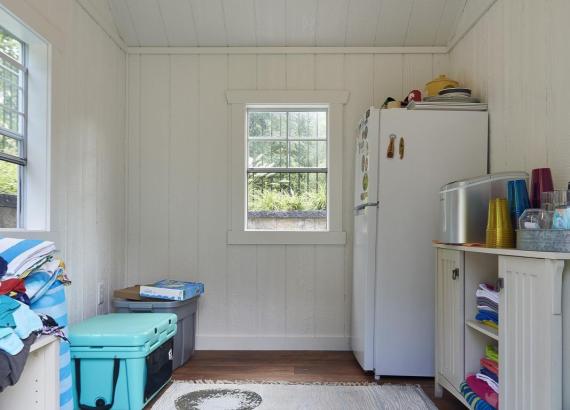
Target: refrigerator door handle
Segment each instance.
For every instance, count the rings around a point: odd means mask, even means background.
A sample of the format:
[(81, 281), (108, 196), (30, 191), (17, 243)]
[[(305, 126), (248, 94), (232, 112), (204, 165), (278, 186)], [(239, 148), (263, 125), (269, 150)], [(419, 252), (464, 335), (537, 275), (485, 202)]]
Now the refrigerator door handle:
[(363, 204), (357, 205), (359, 206), (354, 207), (354, 212), (359, 211), (364, 209), (368, 207), (372, 207), (372, 206), (376, 207), (379, 205), (379, 201), (375, 201), (377, 202), (370, 202)]

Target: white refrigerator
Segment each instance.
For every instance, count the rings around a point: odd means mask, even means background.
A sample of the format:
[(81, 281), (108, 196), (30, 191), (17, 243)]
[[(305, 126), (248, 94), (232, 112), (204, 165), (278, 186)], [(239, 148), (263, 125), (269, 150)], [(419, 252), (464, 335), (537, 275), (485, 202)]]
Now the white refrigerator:
[(370, 108), (360, 122), (356, 146), (355, 169), (352, 311), (351, 345), (355, 356), (364, 370), (373, 371), (376, 376), (434, 376), (435, 279), (432, 240), (437, 237), (439, 220), (439, 188), (450, 181), (487, 174), (488, 118), (487, 112), (467, 111), (429, 111), (398, 109), (381, 110)]

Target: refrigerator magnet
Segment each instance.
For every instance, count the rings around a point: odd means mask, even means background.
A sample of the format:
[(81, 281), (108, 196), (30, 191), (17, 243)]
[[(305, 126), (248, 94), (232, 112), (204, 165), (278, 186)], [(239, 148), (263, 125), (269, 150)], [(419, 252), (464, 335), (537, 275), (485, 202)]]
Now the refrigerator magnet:
[(394, 148), (396, 136), (395, 134), (391, 134), (389, 137), (390, 139), (388, 147), (386, 156), (388, 157), (386, 158), (393, 158), (394, 156), (394, 152), (395, 146)]
[(399, 143), (399, 155), (400, 159), (403, 159), (404, 156), (405, 146), (404, 138), (402, 137), (401, 136)]

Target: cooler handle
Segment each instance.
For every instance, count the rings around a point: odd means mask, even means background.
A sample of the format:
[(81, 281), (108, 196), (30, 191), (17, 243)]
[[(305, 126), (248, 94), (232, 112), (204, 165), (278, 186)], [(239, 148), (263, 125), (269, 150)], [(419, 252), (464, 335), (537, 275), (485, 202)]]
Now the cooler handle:
[(75, 362), (76, 387), (78, 407), (83, 410), (109, 410), (113, 407), (115, 398), (116, 386), (118, 381), (120, 366), (120, 359), (114, 357), (113, 376), (112, 395), (110, 404), (105, 404), (104, 399), (98, 399), (95, 404), (95, 407), (86, 405), (81, 403), (81, 372), (80, 359), (76, 357)]
[(134, 303), (129, 306), (129, 310), (131, 311), (142, 312), (148, 312), (152, 313), (153, 311), (153, 305), (152, 303), (138, 302), (139, 303)]

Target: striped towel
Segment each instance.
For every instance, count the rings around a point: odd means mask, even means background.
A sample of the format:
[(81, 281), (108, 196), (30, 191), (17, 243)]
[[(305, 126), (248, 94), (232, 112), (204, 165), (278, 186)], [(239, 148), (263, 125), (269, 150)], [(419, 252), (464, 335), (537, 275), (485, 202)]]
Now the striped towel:
[(464, 380), (460, 386), (460, 391), (463, 396), (467, 402), (473, 410), (495, 410), (495, 408), (474, 393)]
[[(31, 305), (32, 310), (51, 316), (61, 326), (65, 326), (64, 332), (67, 336), (68, 315), (64, 289), (64, 285), (59, 281), (55, 281), (44, 295)], [(60, 410), (73, 410), (73, 399), (72, 382), (69, 343), (62, 341), (60, 344)]]
[(39, 266), (45, 262), (46, 258), (55, 251), (55, 243), (48, 241), (26, 239), (4, 238), (0, 238), (0, 256), (8, 263), (6, 275), (2, 278), (6, 279), (24, 276), (22, 275), (34, 268)]

